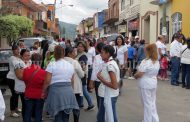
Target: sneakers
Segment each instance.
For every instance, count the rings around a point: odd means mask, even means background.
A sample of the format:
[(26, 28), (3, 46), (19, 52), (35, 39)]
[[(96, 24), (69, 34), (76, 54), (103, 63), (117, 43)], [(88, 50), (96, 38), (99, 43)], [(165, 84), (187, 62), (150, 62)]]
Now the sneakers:
[(85, 109), (85, 111), (90, 111), (95, 109), (95, 108), (94, 104), (93, 106), (91, 106)]
[(136, 78), (132, 77), (128, 77), (129, 80), (134, 80)]
[(16, 111), (17, 113), (21, 113), (22, 111), (22, 110), (18, 108)]
[(14, 112), (15, 113), (11, 113), (10, 116), (13, 117), (18, 118), (19, 116), (19, 114), (18, 114)]

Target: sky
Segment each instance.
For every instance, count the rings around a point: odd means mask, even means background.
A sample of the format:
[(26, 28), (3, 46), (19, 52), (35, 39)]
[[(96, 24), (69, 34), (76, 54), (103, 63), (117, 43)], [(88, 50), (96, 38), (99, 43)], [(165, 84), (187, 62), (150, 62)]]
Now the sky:
[[(56, 17), (58, 17), (60, 21), (61, 21), (74, 24), (78, 24), (84, 19), (88, 17), (93, 17), (93, 14), (99, 11), (106, 9), (108, 5), (108, 0), (61, 0), (57, 0), (56, 7)], [(38, 3), (42, 2), (46, 4), (53, 4), (54, 2), (54, 0), (33, 0)], [(67, 6), (64, 5), (74, 5), (73, 7)], [(62, 1), (62, 4), (60, 4), (61, 2)]]

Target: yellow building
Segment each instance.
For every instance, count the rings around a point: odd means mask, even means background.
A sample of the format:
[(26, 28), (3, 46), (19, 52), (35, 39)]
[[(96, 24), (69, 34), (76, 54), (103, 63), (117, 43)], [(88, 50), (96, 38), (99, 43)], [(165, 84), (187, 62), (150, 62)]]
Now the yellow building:
[(178, 31), (180, 29), (182, 29), (182, 33), (186, 36), (184, 37), (190, 37), (190, 18), (189, 14), (190, 10), (190, 0), (172, 0), (172, 17), (171, 15), (172, 21), (172, 33), (174, 33)]

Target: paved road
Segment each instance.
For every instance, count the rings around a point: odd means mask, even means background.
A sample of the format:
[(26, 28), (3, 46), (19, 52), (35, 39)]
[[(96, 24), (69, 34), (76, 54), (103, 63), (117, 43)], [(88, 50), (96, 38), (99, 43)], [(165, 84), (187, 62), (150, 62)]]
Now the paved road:
[[(183, 89), (180, 87), (174, 86), (170, 86), (168, 82), (163, 81), (159, 81), (158, 86), (157, 97), (157, 101), (158, 113), (160, 118), (160, 122), (190, 122), (190, 90)], [(119, 122), (140, 122), (143, 118), (143, 110), (140, 99), (137, 81), (133, 80), (126, 80), (124, 84), (122, 95), (119, 97), (117, 107)], [(86, 112), (82, 109), (81, 112), (80, 122), (96, 122), (96, 117), (97, 109), (93, 110), (95, 111)], [(10, 95), (5, 95), (6, 105), (7, 105), (6, 118), (5, 122), (21, 122), (21, 118), (13, 118), (9, 117), (9, 99)], [(45, 122), (51, 122), (51, 121), (44, 117), (45, 118)], [(92, 94), (94, 98), (94, 93), (92, 93)], [(71, 118), (71, 122), (72, 122), (72, 116)]]

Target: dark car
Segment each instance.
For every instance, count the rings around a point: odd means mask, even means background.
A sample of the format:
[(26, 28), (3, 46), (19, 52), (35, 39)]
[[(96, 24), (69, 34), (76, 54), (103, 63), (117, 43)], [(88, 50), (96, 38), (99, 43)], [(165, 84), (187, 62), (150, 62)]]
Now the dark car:
[(6, 83), (6, 77), (9, 71), (9, 60), (8, 62), (9, 59), (12, 55), (12, 50), (10, 49), (0, 49), (0, 83), (1, 85), (5, 85)]

